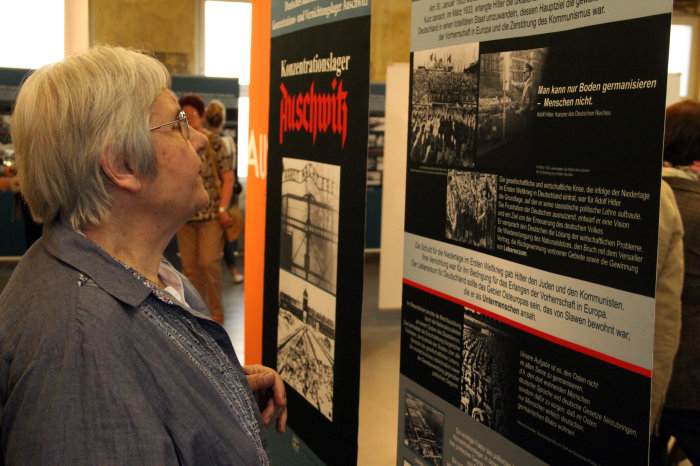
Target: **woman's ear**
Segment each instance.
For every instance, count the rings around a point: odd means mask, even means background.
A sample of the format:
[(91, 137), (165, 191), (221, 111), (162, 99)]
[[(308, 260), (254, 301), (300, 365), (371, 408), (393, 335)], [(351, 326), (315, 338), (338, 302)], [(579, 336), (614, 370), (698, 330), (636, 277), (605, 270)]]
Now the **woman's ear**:
[(105, 150), (100, 160), (100, 165), (104, 174), (113, 184), (119, 188), (124, 189), (130, 192), (140, 192), (142, 185), (141, 180), (125, 159), (115, 153), (109, 144)]

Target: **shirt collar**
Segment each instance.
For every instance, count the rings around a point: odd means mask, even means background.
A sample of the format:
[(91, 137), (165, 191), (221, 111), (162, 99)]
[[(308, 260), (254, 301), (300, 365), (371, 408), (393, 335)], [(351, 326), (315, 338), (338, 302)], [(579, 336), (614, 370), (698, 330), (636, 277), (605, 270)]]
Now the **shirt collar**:
[[(159, 298), (173, 304), (173, 302), (163, 298), (161, 295), (167, 296), (155, 286), (143, 286), (144, 282), (152, 283), (144, 278), (136, 271), (111, 256), (90, 239), (59, 221), (56, 221), (44, 228), (42, 241), (48, 252), (87, 276), (108, 293), (123, 302), (132, 306), (137, 306), (145, 300), (155, 289), (160, 291), (160, 295), (154, 293)], [(198, 297), (197, 293), (187, 289), (177, 273), (169, 268), (166, 273), (170, 278), (166, 285), (175, 285), (174, 289), (181, 293), (182, 302), (178, 303), (188, 309), (208, 316), (205, 303)], [(160, 267), (159, 273), (164, 269)]]

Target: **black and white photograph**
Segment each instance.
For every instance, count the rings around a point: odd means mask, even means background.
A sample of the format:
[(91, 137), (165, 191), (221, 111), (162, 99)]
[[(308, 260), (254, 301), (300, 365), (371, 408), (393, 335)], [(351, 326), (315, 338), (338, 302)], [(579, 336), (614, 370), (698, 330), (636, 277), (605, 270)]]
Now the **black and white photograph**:
[(292, 158), (283, 158), (281, 196), (280, 255), (280, 267), (335, 295), (337, 282), (340, 170), (340, 166)]
[(472, 246), (492, 250), (495, 246), (495, 232), (497, 193), (497, 178), (495, 174), (449, 170), (447, 176), (446, 211), (446, 217), (445, 234), (447, 238)]
[(284, 270), (280, 270), (279, 287), (279, 301), (277, 355), (277, 370), (287, 383), (327, 418), (332, 421), (333, 417), (333, 394), (336, 314), (336, 297), (315, 285)]
[(507, 434), (507, 421), (508, 405), (515, 395), (509, 378), (512, 364), (509, 359), (509, 353), (512, 349), (509, 336), (503, 329), (503, 324), (494, 319), (465, 308), (463, 326), (462, 377), (460, 409), (472, 418), (501, 434)]
[(479, 65), (478, 151), (479, 156), (495, 148), (502, 142), (523, 132), (533, 120), (536, 112), (537, 90), (543, 74), (547, 53), (547, 48), (501, 52), (481, 55)]
[(371, 113), (369, 117), (368, 151), (367, 170), (367, 186), (382, 186), (383, 162), (384, 141), (385, 123), (385, 117), (383, 113), (374, 115)]
[(404, 431), (404, 445), (410, 448), (426, 461), (436, 466), (442, 465), (443, 452), (444, 414), (424, 400), (407, 391), (405, 395), (404, 416), (405, 420)]
[(476, 134), (479, 58), (478, 44), (473, 43), (421, 51), (413, 53), (411, 88), (411, 101), (409, 161), (422, 164), (457, 167), (474, 167), (476, 144)]

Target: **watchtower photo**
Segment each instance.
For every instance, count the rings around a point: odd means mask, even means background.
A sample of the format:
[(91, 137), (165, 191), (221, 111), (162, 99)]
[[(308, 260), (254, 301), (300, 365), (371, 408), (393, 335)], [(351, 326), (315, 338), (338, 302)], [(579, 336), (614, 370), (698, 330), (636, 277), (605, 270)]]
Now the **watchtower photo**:
[(277, 370), (287, 383), (332, 422), (333, 416), (333, 393), (335, 346), (337, 267), (338, 259), (338, 226), (340, 167), (333, 165), (292, 158), (283, 158), (280, 242), (280, 260), (277, 350)]

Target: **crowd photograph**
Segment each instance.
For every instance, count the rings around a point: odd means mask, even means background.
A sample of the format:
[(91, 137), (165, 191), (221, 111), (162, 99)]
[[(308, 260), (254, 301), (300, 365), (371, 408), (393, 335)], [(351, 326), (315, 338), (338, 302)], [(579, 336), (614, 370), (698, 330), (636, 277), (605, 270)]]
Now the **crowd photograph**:
[(497, 199), (497, 176), (493, 174), (453, 170), (449, 170), (447, 177), (446, 210), (446, 217), (445, 234), (447, 238), (472, 246), (493, 250), (495, 246), (495, 230)]
[(460, 409), (472, 418), (501, 434), (505, 434), (507, 429), (507, 405), (515, 394), (508, 382), (511, 378), (508, 359), (509, 343), (507, 334), (500, 329), (501, 323), (493, 319), (465, 308), (464, 315), (462, 361), (462, 379)]
[(470, 167), (474, 165), (476, 142), (478, 76), (478, 44), (461, 45), (417, 52), (413, 54), (411, 101), (409, 162), (441, 166)]

